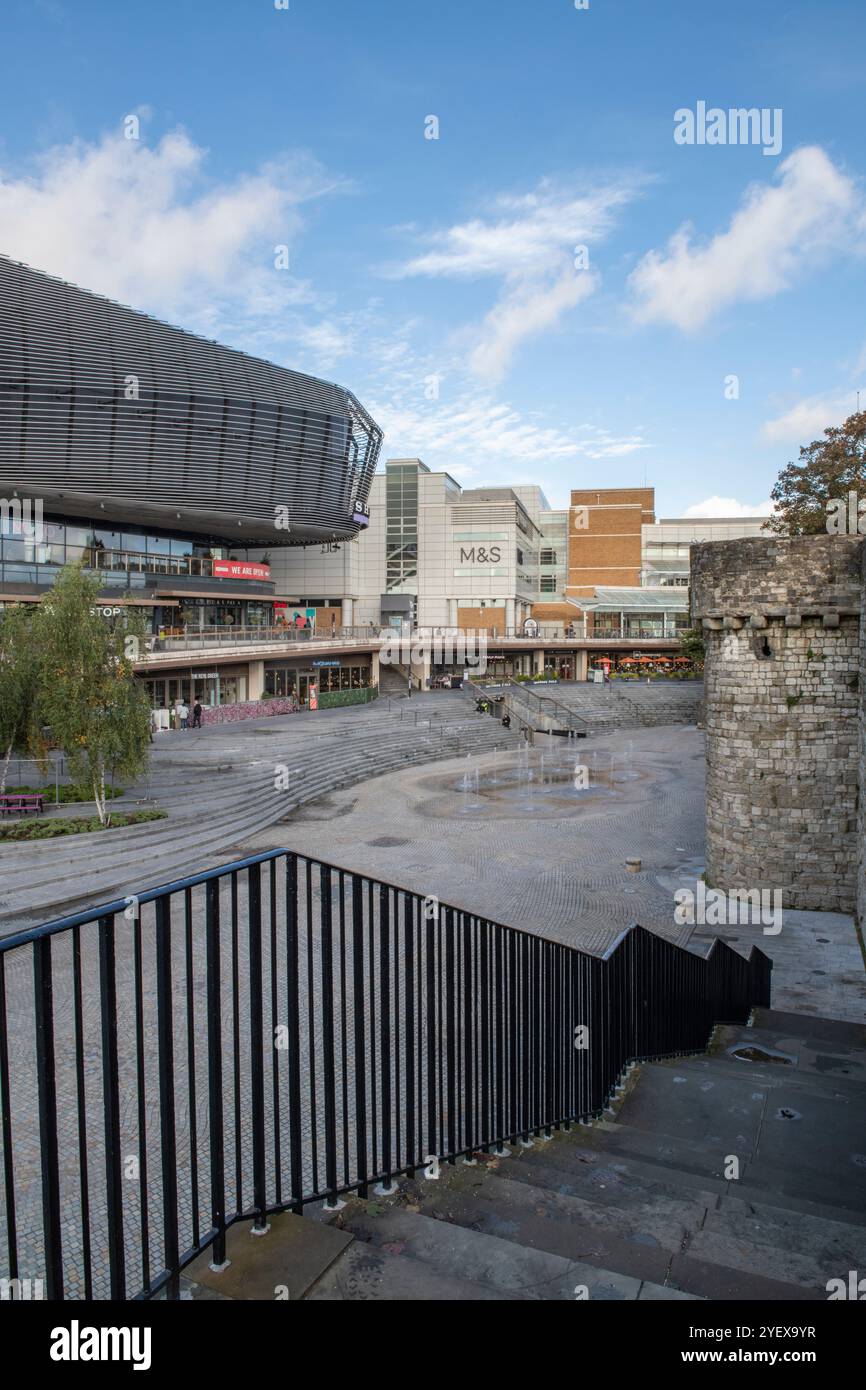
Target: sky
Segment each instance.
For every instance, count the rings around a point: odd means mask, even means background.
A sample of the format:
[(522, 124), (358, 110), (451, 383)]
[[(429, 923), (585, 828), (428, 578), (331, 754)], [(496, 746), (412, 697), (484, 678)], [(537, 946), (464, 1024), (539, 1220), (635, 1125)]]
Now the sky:
[[(866, 156), (863, 145), (866, 63), (866, 4), (861, 0), (588, 0), (378, 0), (4, 0), (0, 13), (0, 252), (232, 346), (349, 386), (386, 432), (382, 458), (414, 456), (468, 486), (540, 483), (553, 505), (566, 505), (570, 488), (654, 485), (658, 516), (735, 515), (767, 511), (772, 483), (800, 449), (866, 402)], [(740, 107), (766, 113), (751, 143), (727, 112)]]

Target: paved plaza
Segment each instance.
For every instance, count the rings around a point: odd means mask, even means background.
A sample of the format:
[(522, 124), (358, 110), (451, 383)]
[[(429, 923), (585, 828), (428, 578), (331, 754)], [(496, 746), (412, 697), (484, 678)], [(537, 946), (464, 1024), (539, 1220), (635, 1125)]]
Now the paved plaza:
[[(714, 933), (745, 954), (753, 942), (774, 960), (773, 1006), (840, 1019), (862, 1020), (866, 995), (862, 957), (851, 918), (830, 914), (786, 912), (780, 936), (741, 926), (719, 929), (678, 925), (673, 916), (677, 888), (695, 888), (703, 867), (703, 736), (693, 725), (616, 732), (574, 742), (557, 739), (419, 764), (324, 794), (209, 862), (220, 863), (269, 848), (289, 848), (594, 953), (601, 953), (634, 921), (678, 943), (703, 952)], [(107, 1293), (102, 1186), (105, 1165), (95, 929), (82, 929), (83, 1113), (78, 1102), (70, 942), (56, 942), (54, 1000), (64, 1244), (70, 1293), (83, 1293), (79, 1213), (81, 1121), (90, 1175), (95, 1293)], [(208, 1220), (207, 1008), (203, 935), (203, 894), (192, 896), (186, 941), (181, 904), (177, 902), (172, 955), (181, 1236), (188, 1242)], [(149, 908), (142, 919), (144, 978), (140, 1017), (141, 1057), (137, 1056), (134, 998), (135, 944), (130, 923), (116, 923), (120, 1095), (120, 1136), (124, 1163), (148, 1150), (151, 1269), (160, 1268), (161, 1218), (160, 1129), (153, 916)], [(6, 961), (13, 1102), (11, 1117), (22, 1274), (39, 1277), (41, 1266), (39, 1155), (31, 952), (22, 947)], [(246, 929), (235, 940), (230, 923), (230, 882), (223, 882), (222, 897), (223, 1035), (227, 1058), (233, 1055), (232, 1028), (245, 1040), (249, 1026), (249, 961)], [(227, 1064), (224, 1080), (229, 1205), (250, 1202), (252, 1175), (249, 1125), (235, 1151), (233, 1117), (249, 1115), (249, 1055), (235, 1074)], [(321, 1000), (316, 880), (304, 917), (312, 926), (300, 962), (304, 1075), (314, 1054), (317, 1084), (323, 1083), (320, 1019), (309, 1014), (306, 1000)], [(139, 1180), (133, 1167), (123, 1189), (131, 1287), (141, 1279)], [(264, 969), (265, 1025), (285, 1020), (287, 973), (281, 929), (276, 947), (276, 994), (272, 997), (266, 941)], [(302, 1121), (305, 1191), (319, 1191), (309, 1151), (321, 1143), (321, 1112), (305, 1099)], [(351, 1052), (353, 1017), (349, 1009), (337, 1040), (337, 1055)], [(352, 977), (351, 943), (341, 927), (337, 947), (348, 980)], [(335, 888), (335, 922), (352, 920), (341, 881)], [(341, 1155), (355, 1146), (351, 1123), (340, 1134)], [(279, 1086), (280, 1127), (286, 1135), (285, 1080)], [(262, 920), (270, 921), (270, 889), (265, 875)], [(275, 1052), (266, 1057), (266, 1090), (271, 1093)], [(137, 1064), (145, 1081), (141, 1110), (137, 1101)], [(233, 1005), (232, 960), (236, 966), (237, 1012)], [(628, 859), (640, 859), (640, 869), (630, 872)], [(269, 1188), (277, 1177), (269, 1157)], [(268, 1155), (274, 1126), (268, 1115)], [(194, 1080), (194, 1110), (187, 1102)]]
[[(541, 738), (534, 749), (453, 760), (436, 768), (413, 767), (311, 802), (245, 844), (246, 851), (283, 846), (429, 894), (503, 923), (551, 936), (588, 952), (603, 953), (625, 927), (636, 922), (671, 940), (704, 952), (716, 935), (746, 955), (753, 943), (774, 960), (774, 1007), (860, 1022), (866, 1013), (866, 979), (863, 956), (852, 919), (840, 914), (783, 910), (783, 929), (777, 936), (743, 923), (722, 927), (678, 925), (674, 919), (676, 890), (695, 891), (704, 867), (704, 735), (693, 725), (618, 731), (576, 743)], [(586, 767), (587, 787), (574, 790), (575, 768)], [(639, 872), (629, 872), (627, 859), (641, 860)]]

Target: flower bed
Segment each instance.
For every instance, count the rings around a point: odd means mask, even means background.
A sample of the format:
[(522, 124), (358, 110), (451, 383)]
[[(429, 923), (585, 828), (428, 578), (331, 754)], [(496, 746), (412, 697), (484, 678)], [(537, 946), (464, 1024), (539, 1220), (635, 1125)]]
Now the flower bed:
[(128, 813), (112, 813), (110, 825), (106, 826), (101, 823), (98, 816), (69, 818), (20, 820), (6, 826), (0, 825), (0, 841), (23, 841), (38, 840), (68, 835), (121, 828), (165, 818), (166, 814), (163, 810), (146, 810)]
[(290, 713), (292, 712), (292, 699), (288, 697), (276, 697), (267, 699), (211, 707), (207, 706), (203, 707), (202, 724), (221, 724)]

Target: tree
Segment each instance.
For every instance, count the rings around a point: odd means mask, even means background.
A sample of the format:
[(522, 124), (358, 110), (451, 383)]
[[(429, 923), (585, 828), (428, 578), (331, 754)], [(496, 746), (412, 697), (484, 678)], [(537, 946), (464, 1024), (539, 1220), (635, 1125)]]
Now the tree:
[(705, 656), (705, 649), (702, 630), (699, 628), (683, 630), (678, 634), (682, 656), (697, 664), (703, 664)]
[(146, 692), (135, 680), (133, 664), (144, 638), (143, 624), (126, 609), (113, 623), (98, 613), (99, 583), (76, 564), (61, 571), (51, 591), (41, 603), (35, 624), (44, 673), (38, 705), (42, 719), (50, 728), (52, 740), (66, 753), (73, 779), (91, 788), (101, 824), (110, 825), (107, 790), (117, 776), (134, 779), (146, 768), (149, 744), (149, 710)]
[(767, 530), (785, 536), (827, 533), (828, 504), (847, 503), (849, 491), (866, 500), (866, 410), (849, 416), (841, 426), (826, 429), (824, 437), (800, 449), (800, 464), (790, 463), (781, 473), (771, 494), (777, 513), (767, 521)]
[(45, 747), (37, 715), (36, 702), (40, 679), (40, 665), (34, 635), (34, 621), (28, 605), (18, 604), (0, 611), (0, 760), (0, 795), (5, 792), (10, 760), (16, 748), (24, 755), (34, 756), (40, 763), (44, 760)]

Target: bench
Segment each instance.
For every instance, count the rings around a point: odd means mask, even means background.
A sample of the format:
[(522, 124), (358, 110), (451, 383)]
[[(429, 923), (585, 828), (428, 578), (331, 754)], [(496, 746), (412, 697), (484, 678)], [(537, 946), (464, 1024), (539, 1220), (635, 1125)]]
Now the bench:
[(44, 798), (42, 794), (27, 794), (17, 793), (0, 795), (0, 814), (7, 815), (22, 815), (31, 812), (42, 815), (44, 804)]

